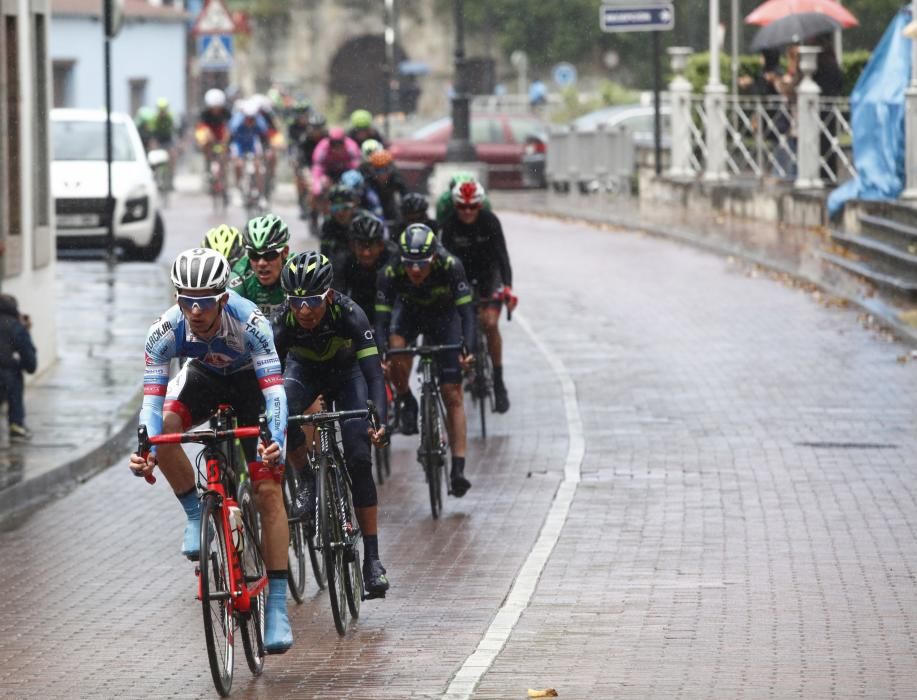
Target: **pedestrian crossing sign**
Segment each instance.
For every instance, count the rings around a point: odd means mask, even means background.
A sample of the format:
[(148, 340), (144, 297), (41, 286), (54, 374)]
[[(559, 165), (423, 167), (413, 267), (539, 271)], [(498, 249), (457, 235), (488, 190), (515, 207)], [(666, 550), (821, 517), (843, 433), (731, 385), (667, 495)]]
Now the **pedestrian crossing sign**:
[(233, 41), (231, 35), (204, 35), (199, 37), (198, 44), (199, 67), (203, 70), (227, 70), (231, 67), (233, 59)]

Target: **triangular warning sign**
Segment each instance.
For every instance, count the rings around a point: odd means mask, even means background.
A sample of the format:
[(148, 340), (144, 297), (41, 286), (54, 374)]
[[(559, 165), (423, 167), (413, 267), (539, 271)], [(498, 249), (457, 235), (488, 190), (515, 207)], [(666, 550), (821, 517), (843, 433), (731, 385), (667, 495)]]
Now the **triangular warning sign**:
[(232, 57), (221, 37), (217, 36), (209, 37), (209, 42), (205, 45), (204, 49), (199, 58), (199, 65), (202, 67), (218, 67), (229, 66), (232, 62)]
[(194, 35), (207, 34), (229, 34), (234, 32), (235, 28), (235, 24), (228, 10), (221, 0), (206, 0), (205, 4), (200, 13), (193, 27), (192, 31)]

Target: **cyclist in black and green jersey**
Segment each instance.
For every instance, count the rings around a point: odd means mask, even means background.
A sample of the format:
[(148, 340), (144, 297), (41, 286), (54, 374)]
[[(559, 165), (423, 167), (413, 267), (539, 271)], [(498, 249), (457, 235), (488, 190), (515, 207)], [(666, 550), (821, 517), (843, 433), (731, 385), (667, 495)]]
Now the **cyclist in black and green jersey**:
[[(363, 575), (367, 593), (381, 596), (390, 587), (378, 553), (377, 520), (377, 493), (372, 473), (370, 441), (380, 446), (386, 442), (386, 393), (379, 353), (371, 326), (363, 310), (345, 295), (331, 289), (333, 270), (329, 259), (321, 253), (310, 251), (292, 257), (284, 264), (281, 279), (287, 299), (274, 323), (275, 342), (280, 358), (285, 358), (284, 387), (291, 416), (302, 413), (321, 395), (336, 402), (338, 410), (358, 410), (366, 407), (366, 399), (372, 399), (379, 411), (381, 427), (374, 431), (365, 419), (345, 420), (341, 427), (345, 463), (351, 477), (353, 500), (364, 543)], [(308, 444), (303, 429), (289, 431), (287, 459), (291, 468), (302, 469), (306, 461)], [(303, 478), (304, 489), (296, 500), (294, 513), (310, 512), (314, 486), (312, 478)]]
[(334, 288), (345, 293), (365, 311), (370, 321), (374, 321), (374, 311), (377, 277), (380, 269), (400, 256), (395, 242), (385, 240), (385, 225), (379, 218), (365, 212), (354, 218), (349, 230), (349, 252), (341, 258), (341, 263), (335, 266)]
[[(455, 174), (449, 181), (448, 187), (439, 197), (436, 202), (436, 220), (440, 227), (447, 217), (453, 212), (454, 208), (452, 197), (452, 192), (456, 184), (476, 181), (476, 177), (472, 172), (462, 171)], [(483, 205), (487, 210), (491, 209), (491, 205), (489, 199), (485, 198)]]
[(215, 250), (226, 258), (231, 267), (236, 265), (245, 255), (244, 241), (237, 228), (226, 224), (222, 224), (207, 231), (204, 236), (201, 247)]
[[(413, 342), (421, 332), (428, 344), (463, 344), (465, 348), (474, 348), (476, 327), (472, 293), (461, 262), (440, 245), (432, 230), (424, 224), (412, 224), (398, 237), (399, 256), (380, 271), (377, 280), (375, 314), (376, 337), (382, 347), (402, 348)], [(460, 358), (458, 351), (440, 353), (437, 358), (441, 391), (447, 414), (447, 428), (452, 456), (451, 494), (461, 498), (472, 484), (464, 477), (467, 430), (462, 391), (462, 368), (471, 366), (474, 357), (466, 350)], [(418, 405), (409, 388), (411, 355), (394, 356), (389, 363), (390, 376), (398, 395), (402, 434), (416, 434)]]
[(286, 223), (276, 215), (268, 214), (250, 220), (247, 224), (243, 237), (246, 254), (233, 267), (229, 288), (258, 305), (264, 315), (270, 320), (279, 309), (285, 298), (280, 281), (282, 265), (289, 255), (289, 231)]

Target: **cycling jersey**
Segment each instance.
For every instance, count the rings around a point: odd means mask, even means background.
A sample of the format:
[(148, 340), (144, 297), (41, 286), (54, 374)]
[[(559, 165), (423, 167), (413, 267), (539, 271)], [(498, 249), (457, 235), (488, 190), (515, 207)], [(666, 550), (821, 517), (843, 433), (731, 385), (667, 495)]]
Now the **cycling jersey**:
[(381, 143), (385, 147), (387, 143), (382, 134), (374, 127), (363, 129), (350, 128), (346, 135), (360, 146), (367, 140), (373, 139)]
[(364, 311), (347, 296), (339, 292), (331, 292), (324, 316), (314, 329), (305, 329), (297, 321), (288, 303), (284, 304), (274, 323), (275, 341), (279, 356), (295, 360), (309, 374), (313, 373), (317, 376), (335, 372), (342, 373), (358, 362), (369, 389), (369, 395), (380, 411), (380, 416), (384, 422), (386, 395), (378, 349), (372, 328)]
[(488, 296), (499, 286), (499, 281), (508, 286), (512, 286), (512, 272), (502, 227), (497, 216), (490, 211), (482, 208), (474, 224), (464, 224), (454, 211), (443, 221), (439, 236), (441, 243), (462, 261), (469, 279), (477, 283), (479, 293), (481, 297)]
[(396, 303), (401, 307), (399, 314), (407, 318), (413, 315), (423, 316), (425, 321), (434, 320), (438, 318), (448, 319), (457, 311), (461, 321), (462, 336), (467, 347), (474, 347), (475, 321), (472, 306), (472, 294), (461, 261), (440, 246), (433, 261), (430, 273), (420, 285), (414, 285), (408, 277), (400, 256), (388, 264), (378, 273), (375, 309), (376, 335), (381, 345), (387, 346), (390, 324)]
[(331, 139), (327, 137), (319, 142), (313, 154), (312, 161), (312, 190), (314, 195), (320, 196), (323, 186), (323, 178), (328, 178), (335, 182), (346, 170), (359, 168), (361, 160), (361, 153), (358, 145), (352, 139), (344, 138), (343, 147), (331, 148)]
[(201, 368), (215, 375), (225, 376), (254, 371), (263, 395), (272, 439), (283, 448), (286, 429), (287, 413), (286, 399), (282, 386), (280, 362), (276, 351), (270, 324), (254, 304), (232, 292), (228, 292), (229, 299), (221, 313), (220, 329), (212, 339), (204, 340), (194, 335), (178, 305), (171, 307), (149, 328), (145, 349), (144, 397), (140, 414), (140, 424), (145, 425), (151, 437), (162, 432), (162, 413), (169, 377), (169, 365), (172, 358), (185, 357), (195, 359)]
[(361, 199), (358, 204), (359, 208), (365, 210), (377, 218), (382, 219), (384, 211), (381, 200), (377, 192), (367, 184), (363, 187)]
[(233, 267), (228, 287), (243, 297), (255, 303), (261, 311), (268, 319), (272, 319), (285, 301), (285, 295), (279, 279), (275, 284), (268, 287), (263, 286), (251, 266), (247, 256), (243, 256)]
[(375, 191), (381, 203), (382, 211), (382, 217), (388, 222), (398, 222), (401, 217), (398, 197), (403, 198), (409, 191), (399, 171), (392, 171), (386, 182), (382, 182), (376, 178), (371, 167), (364, 169), (367, 185)]
[(153, 137), (163, 146), (171, 144), (175, 129), (174, 120), (170, 112), (165, 112), (159, 111), (152, 120), (150, 124)]
[(201, 112), (198, 122), (197, 128), (205, 128), (211, 132), (215, 141), (220, 142), (224, 141), (228, 133), (228, 126), (232, 115), (226, 107), (214, 109), (206, 109)]
[(399, 254), (396, 246), (389, 241), (373, 266), (367, 267), (361, 265), (356, 256), (349, 250), (342, 257), (338, 268), (335, 272), (334, 288), (344, 292), (365, 311), (371, 322), (375, 320), (376, 285), (378, 274), (385, 266), (396, 259)]
[(261, 137), (267, 134), (268, 127), (260, 115), (255, 116), (252, 124), (247, 124), (245, 115), (239, 112), (233, 115), (229, 124), (231, 149), (235, 157), (251, 153), (255, 154), (260, 153)]
[(290, 152), (292, 156), (296, 159), (300, 167), (307, 167), (311, 166), (313, 154), (320, 140), (326, 136), (323, 132), (319, 137), (315, 138), (310, 136), (311, 128), (307, 125), (303, 125), (293, 122), (288, 129), (288, 137)]

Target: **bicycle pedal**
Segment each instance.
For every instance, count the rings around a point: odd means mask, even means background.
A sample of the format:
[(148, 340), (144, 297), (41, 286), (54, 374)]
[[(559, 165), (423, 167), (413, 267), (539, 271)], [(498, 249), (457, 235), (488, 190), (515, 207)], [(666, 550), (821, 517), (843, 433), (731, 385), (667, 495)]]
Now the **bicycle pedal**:
[(369, 593), (364, 592), (363, 600), (384, 599), (386, 596), (386, 592), (367, 592)]

